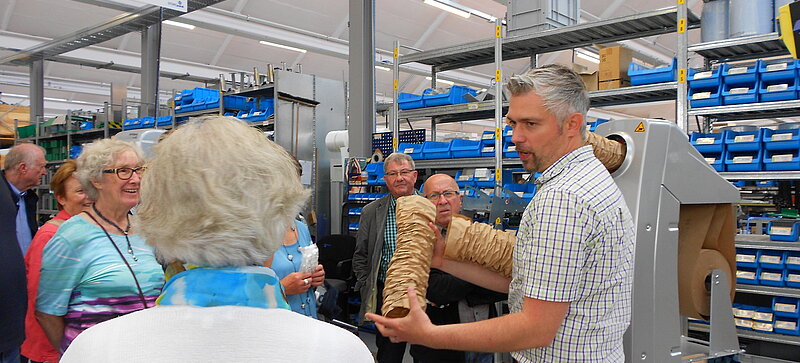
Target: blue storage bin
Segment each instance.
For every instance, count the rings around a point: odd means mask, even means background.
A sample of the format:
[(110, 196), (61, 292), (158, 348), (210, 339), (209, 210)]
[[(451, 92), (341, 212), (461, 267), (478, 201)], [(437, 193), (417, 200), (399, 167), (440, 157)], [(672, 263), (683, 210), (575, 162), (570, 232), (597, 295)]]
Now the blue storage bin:
[(750, 66), (744, 66), (730, 65), (722, 70), (723, 84), (727, 85), (756, 84), (758, 79), (758, 70), (764, 62), (761, 60), (757, 60), (755, 64)]
[(458, 170), (456, 173), (454, 178), (460, 188), (464, 188), (468, 186), (472, 187), (476, 187), (474, 177), (472, 174), (464, 174), (464, 170)]
[(794, 150), (765, 150), (763, 158), (764, 170), (771, 171), (794, 170), (800, 170), (800, 156), (798, 156), (799, 148)]
[(141, 122), (139, 118), (134, 118), (136, 119), (128, 119), (124, 121), (123, 122), (123, 126), (122, 124), (124, 130), (136, 129), (141, 127)]
[(689, 70), (688, 83), (689, 88), (700, 89), (717, 89), (722, 83), (721, 73), (727, 68), (727, 64), (722, 64), (718, 67), (707, 71), (703, 71), (692, 69)]
[(779, 241), (794, 242), (798, 241), (798, 236), (800, 233), (800, 221), (790, 220), (781, 220), (780, 219), (769, 222), (768, 227), (768, 232), (772, 241)]
[(742, 304), (734, 303), (732, 304), (733, 310), (733, 314), (735, 318), (748, 319), (752, 319), (755, 314), (756, 306)]
[(786, 272), (786, 287), (800, 288), (800, 271), (787, 269), (785, 272)]
[(432, 92), (432, 89), (425, 89), (422, 95), (401, 92), (398, 96), (398, 106), (401, 110), (421, 108), (425, 106), (423, 98), (425, 94)]
[(521, 198), (527, 200), (532, 199), (535, 194), (536, 190), (536, 185), (533, 183), (515, 184), (517, 183), (505, 183), (503, 187), (507, 190), (516, 194)]
[(763, 269), (773, 269), (782, 270), (786, 264), (784, 264), (785, 258), (785, 252), (781, 251), (771, 250), (761, 250), (758, 259), (758, 265)]
[(726, 105), (743, 104), (754, 103), (758, 102), (758, 84), (754, 81), (753, 83), (741, 84), (724, 84), (722, 88), (722, 93), (723, 103)]
[(734, 320), (736, 328), (738, 329), (745, 330), (750, 330), (751, 332), (753, 325), (753, 321), (750, 319), (739, 318), (735, 318)]
[(412, 157), (412, 159), (416, 160), (420, 160), (424, 159), (422, 155), (423, 144), (411, 143), (398, 143), (398, 151), (407, 154)]
[(748, 249), (736, 248), (736, 264), (737, 268), (741, 267), (750, 268), (754, 269), (758, 267), (759, 250), (755, 249)]
[(248, 98), (243, 96), (233, 95), (225, 95), (223, 99), (225, 109), (247, 110), (251, 109), (255, 105), (251, 102), (248, 102)]
[(83, 147), (79, 145), (74, 145), (70, 147), (69, 158), (72, 159), (77, 159), (82, 151), (82, 149)]
[(796, 251), (787, 251), (786, 255), (785, 266), (787, 270), (796, 271), (800, 271), (800, 252)]
[(513, 135), (513, 130), (511, 126), (506, 125), (503, 130), (502, 133), (503, 139), (503, 143), (511, 143), (512, 141), (511, 142)]
[(481, 156), (484, 157), (494, 157), (495, 155), (495, 149), (494, 144), (490, 145), (483, 145), (481, 148)]
[(91, 121), (84, 121), (80, 123), (79, 128), (81, 130), (89, 130), (94, 128), (94, 123)]
[(351, 231), (358, 231), (359, 225), (359, 223), (357, 222), (355, 223), (350, 223), (348, 226), (348, 230)]
[(481, 138), (481, 144), (484, 146), (493, 146), (495, 143), (495, 132), (493, 131), (483, 131)]
[(758, 90), (758, 96), (761, 102), (768, 102), (788, 100), (792, 100), (797, 99), (797, 82), (795, 78), (784, 81), (780, 81), (772, 83), (761, 81)]
[(724, 153), (701, 153), (704, 158), (715, 171), (720, 172), (725, 172)]
[(779, 184), (775, 181), (756, 181), (755, 184), (755, 186), (760, 187), (775, 187)]
[(481, 141), (460, 139), (453, 139), (451, 142), (451, 152), (453, 158), (464, 158), (481, 157)]
[[(490, 169), (476, 169), (476, 173), (474, 176), (475, 186), (478, 188), (493, 188), (495, 185), (495, 179), (494, 170)], [(484, 171), (482, 170), (487, 170), (488, 174), (480, 176), (477, 175)]]
[(508, 143), (504, 145), (503, 152), (503, 157), (506, 158), (518, 158), (519, 154), (516, 150), (516, 145), (512, 143)]
[(449, 92), (438, 94), (424, 94), (423, 97), (425, 107), (466, 103), (470, 102), (464, 98), (464, 95), (469, 94), (476, 96), (478, 91), (468, 87), (456, 85), (450, 87)]
[(367, 173), (367, 184), (371, 186), (382, 185), (386, 185), (384, 177), (384, 162), (374, 162), (368, 164), (365, 169)]
[(598, 118), (596, 120), (587, 124), (587, 129), (591, 132), (595, 132), (596, 128), (600, 125), (611, 120), (608, 119)]
[(701, 153), (720, 153), (724, 152), (724, 137), (727, 131), (725, 131), (718, 133), (703, 133), (695, 132), (690, 135), (690, 143)]
[(800, 302), (797, 298), (783, 297), (777, 296), (773, 297), (772, 308), (774, 315), (780, 317), (796, 318), (800, 318)]
[(348, 211), (348, 215), (355, 216), (360, 216), (363, 209), (364, 208), (350, 208)]
[(725, 170), (729, 172), (761, 171), (763, 167), (761, 156), (761, 150), (757, 151), (735, 152), (728, 151), (725, 155)]
[(780, 334), (791, 335), (796, 336), (800, 335), (800, 319), (794, 318), (776, 318), (774, 325), (774, 332)]
[(759, 76), (762, 82), (773, 83), (777, 83), (792, 80), (797, 77), (797, 66), (798, 62), (795, 60), (780, 60), (778, 61), (765, 61), (760, 64), (758, 70)]
[(729, 152), (736, 152), (749, 151), (753, 152), (761, 150), (761, 143), (763, 139), (763, 128), (755, 131), (726, 131), (724, 136), (725, 150)]
[(760, 322), (770, 322), (774, 321), (775, 316), (773, 311), (771, 307), (765, 307), (755, 306), (754, 312), (752, 320)]
[(758, 269), (755, 268), (737, 267), (736, 272), (736, 279), (737, 283), (756, 285), (760, 284), (758, 280), (759, 273)]
[(450, 147), (451, 143), (447, 142), (425, 141), (422, 148), (422, 159), (447, 159), (452, 157), (452, 152), (451, 154)]
[(667, 66), (649, 69), (632, 61), (629, 65), (628, 74), (632, 86), (659, 83), (675, 81), (677, 72), (677, 62), (676, 58), (673, 58), (671, 64)]
[(781, 287), (785, 286), (785, 270), (759, 269), (759, 281), (760, 285)]
[(148, 128), (155, 127), (155, 118), (150, 116), (146, 117), (144, 117), (140, 119), (141, 121), (141, 127), (144, 128)]
[(793, 129), (775, 130), (764, 128), (763, 130), (762, 139), (766, 150), (783, 150), (800, 149), (800, 129)]
[(169, 115), (165, 116), (163, 116), (156, 118), (156, 126), (159, 127), (171, 126), (172, 124), (172, 120), (173, 116)]
[(699, 88), (690, 87), (688, 91), (688, 98), (690, 102), (690, 106), (693, 108), (697, 108), (719, 106), (723, 104), (723, 99), (721, 95), (722, 86), (720, 82), (718, 86), (710, 88)]
[(743, 180), (738, 180), (736, 181), (731, 181), (731, 184), (736, 187), (740, 188), (745, 186), (747, 185), (747, 181)]
[(265, 121), (267, 118), (273, 114), (273, 109), (253, 109), (245, 119), (246, 121), (251, 122)]

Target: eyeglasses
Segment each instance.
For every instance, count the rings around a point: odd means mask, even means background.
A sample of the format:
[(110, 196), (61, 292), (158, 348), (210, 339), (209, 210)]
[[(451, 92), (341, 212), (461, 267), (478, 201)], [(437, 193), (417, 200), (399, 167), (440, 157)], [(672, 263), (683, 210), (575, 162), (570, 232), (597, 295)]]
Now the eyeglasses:
[(111, 169), (105, 169), (101, 171), (104, 173), (115, 173), (118, 178), (122, 180), (128, 180), (132, 177), (134, 172), (141, 177), (144, 173), (148, 167), (143, 166), (139, 166), (141, 167), (131, 168), (126, 167)]
[(385, 173), (385, 175), (390, 177), (395, 178), (399, 176), (405, 177), (409, 175), (411, 173), (415, 171), (413, 170), (403, 170), (399, 171), (394, 171)]
[(426, 195), (426, 198), (433, 202), (437, 202), (442, 196), (446, 198), (448, 201), (453, 199), (460, 194), (456, 191), (444, 191), (440, 193), (433, 193)]

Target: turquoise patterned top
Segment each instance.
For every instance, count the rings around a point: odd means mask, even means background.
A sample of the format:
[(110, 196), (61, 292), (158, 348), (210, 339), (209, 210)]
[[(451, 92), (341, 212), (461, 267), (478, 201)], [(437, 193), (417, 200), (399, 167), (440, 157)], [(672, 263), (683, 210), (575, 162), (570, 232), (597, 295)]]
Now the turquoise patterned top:
[(291, 310), (282, 291), (279, 280), (275, 273), (269, 268), (257, 266), (246, 266), (244, 267), (198, 267), (184, 271), (172, 277), (164, 287), (163, 292), (156, 302), (159, 305), (187, 305), (203, 307), (224, 306), (228, 305), (264, 308), (278, 308)]

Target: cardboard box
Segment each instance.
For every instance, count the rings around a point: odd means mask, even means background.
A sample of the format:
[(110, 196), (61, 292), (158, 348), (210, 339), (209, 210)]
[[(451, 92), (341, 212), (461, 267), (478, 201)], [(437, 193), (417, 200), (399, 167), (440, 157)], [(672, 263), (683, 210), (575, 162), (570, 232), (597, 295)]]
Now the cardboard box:
[(628, 80), (622, 80), (618, 79), (616, 80), (600, 81), (599, 84), (598, 89), (601, 90), (615, 89), (630, 86), (630, 81)]
[(627, 70), (632, 59), (632, 53), (630, 49), (624, 48), (621, 46), (614, 46), (600, 49), (599, 54), (600, 59), (599, 68), (599, 81), (601, 82), (611, 80), (628, 80)]
[(598, 90), (598, 72), (596, 71), (591, 73), (587, 72), (580, 72), (578, 73), (582, 79), (586, 87), (586, 91), (593, 91)]

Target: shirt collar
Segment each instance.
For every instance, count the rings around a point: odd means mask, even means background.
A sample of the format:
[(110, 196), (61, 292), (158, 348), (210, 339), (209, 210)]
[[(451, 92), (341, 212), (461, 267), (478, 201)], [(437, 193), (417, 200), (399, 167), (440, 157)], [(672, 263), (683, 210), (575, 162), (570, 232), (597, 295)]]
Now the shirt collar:
[(16, 188), (13, 183), (9, 182), (7, 182), (11, 189), (17, 196), (21, 197), (26, 193), (24, 192), (20, 192), (19, 189)]
[(589, 159), (593, 154), (593, 150), (591, 145), (585, 145), (574, 150), (566, 154), (560, 158), (544, 171), (540, 177), (535, 180), (536, 186), (541, 186), (559, 175), (566, 167), (574, 162), (580, 162)]

